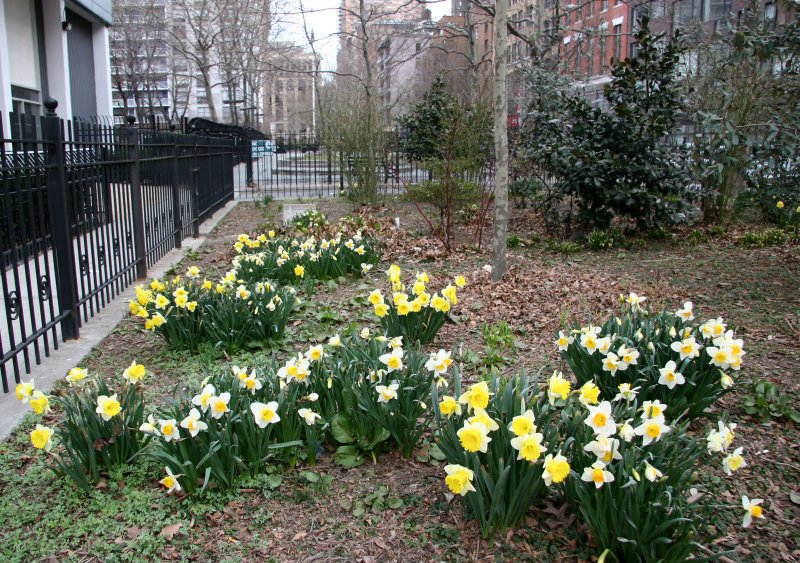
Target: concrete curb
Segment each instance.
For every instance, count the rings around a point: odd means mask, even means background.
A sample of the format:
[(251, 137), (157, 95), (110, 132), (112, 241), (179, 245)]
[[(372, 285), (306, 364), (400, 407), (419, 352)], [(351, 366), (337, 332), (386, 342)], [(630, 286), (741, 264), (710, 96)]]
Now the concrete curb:
[[(41, 364), (32, 366), (31, 374), (21, 376), (24, 381), (34, 379), (36, 388), (44, 392), (50, 392), (56, 382), (64, 377), (69, 369), (78, 365), (89, 352), (106, 338), (128, 312), (128, 302), (135, 297), (135, 282), (119, 295), (101, 311), (81, 328), (79, 339), (59, 343), (59, 348), (46, 357)], [(238, 204), (240, 200), (234, 200), (218, 211), (201, 225), (199, 239), (189, 238), (183, 240), (182, 249), (174, 249), (148, 270), (148, 277), (163, 277), (168, 270), (183, 259), (186, 250), (199, 248), (203, 244), (214, 227)], [(0, 441), (5, 441), (27, 413), (32, 412), (29, 406), (18, 401), (12, 387), (11, 393), (0, 394)]]

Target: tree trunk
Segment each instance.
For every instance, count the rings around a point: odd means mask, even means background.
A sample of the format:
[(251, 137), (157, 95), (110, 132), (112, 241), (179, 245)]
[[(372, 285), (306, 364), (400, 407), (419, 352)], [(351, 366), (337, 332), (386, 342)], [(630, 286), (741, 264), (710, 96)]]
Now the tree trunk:
[(494, 24), (494, 66), (493, 99), (495, 154), (495, 205), (492, 270), (492, 280), (496, 282), (502, 278), (507, 269), (507, 241), (508, 203), (508, 172), (509, 164), (507, 126), (506, 95), (507, 23), (508, 4), (509, 0), (497, 0)]

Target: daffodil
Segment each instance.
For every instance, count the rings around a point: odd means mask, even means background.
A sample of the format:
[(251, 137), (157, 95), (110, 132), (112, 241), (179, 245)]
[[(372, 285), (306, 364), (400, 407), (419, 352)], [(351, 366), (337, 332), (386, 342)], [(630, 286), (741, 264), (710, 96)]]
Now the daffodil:
[(103, 395), (98, 396), (96, 411), (104, 421), (108, 421), (112, 418), (120, 413), (122, 409), (120, 403), (117, 399), (117, 395), (115, 393), (110, 397)]
[(619, 451), (620, 441), (614, 438), (610, 438), (605, 436), (597, 436), (595, 439), (584, 446), (583, 450), (592, 453), (597, 457), (598, 461), (608, 464), (613, 460), (621, 459), (622, 457)]
[(48, 397), (43, 393), (41, 391), (35, 390), (32, 395), (30, 399), (29, 403), (31, 407), (35, 413), (40, 415), (48, 413), (51, 409), (50, 408), (50, 403)]
[(609, 352), (604, 359), (602, 363), (602, 370), (608, 372), (613, 376), (621, 368), (622, 364), (619, 360), (618, 356), (612, 352)]
[(323, 358), (324, 352), (322, 345), (312, 346), (305, 354), (305, 357), (310, 361), (319, 361)]
[(670, 347), (674, 351), (679, 353), (680, 359), (682, 361), (688, 358), (691, 359), (699, 357), (701, 346), (697, 343), (694, 337), (690, 337), (679, 341), (673, 342)]
[(188, 416), (181, 421), (180, 426), (188, 431), (191, 436), (194, 437), (201, 431), (207, 430), (208, 426), (206, 423), (201, 420), (201, 414), (196, 408), (192, 408), (190, 411)]
[(469, 386), (471, 387), (459, 397), (458, 402), (462, 404), (467, 404), (472, 409), (480, 408), (485, 409), (488, 405), (491, 394), (489, 390), (487, 382), (483, 381)]
[(54, 433), (54, 430), (41, 424), (37, 424), (34, 430), (30, 434), (30, 439), (33, 446), (38, 449), (42, 449), (46, 451), (50, 451), (52, 444), (52, 437)]
[(631, 291), (628, 296), (624, 301), (629, 304), (635, 310), (641, 307), (641, 304), (645, 302), (647, 298), (645, 296), (641, 296)]
[(648, 462), (645, 462), (645, 477), (649, 482), (654, 482), (663, 477), (663, 473)]
[(721, 373), (720, 380), (720, 384), (723, 389), (728, 389), (734, 385), (734, 381), (732, 377), (727, 374), (723, 372), (719, 372)]
[(718, 421), (718, 430), (712, 430), (707, 437), (707, 449), (709, 453), (727, 451), (734, 438), (733, 430), (738, 426), (734, 423), (725, 424), (723, 421)]
[(272, 401), (266, 404), (258, 402), (255, 402), (250, 405), (250, 409), (254, 417), (255, 422), (260, 428), (264, 428), (269, 424), (275, 424), (281, 420), (277, 413), (278, 408), (278, 404), (276, 401)]
[(637, 365), (640, 354), (637, 349), (628, 347), (624, 345), (621, 345), (617, 352), (617, 355), (622, 365), (618, 368), (621, 370), (625, 370), (630, 365)]
[(211, 416), (215, 419), (219, 419), (226, 413), (230, 411), (228, 404), (230, 400), (230, 393), (226, 392), (217, 396), (213, 396), (208, 400)]
[(646, 446), (655, 441), (659, 441), (664, 434), (670, 431), (670, 426), (665, 425), (663, 421), (656, 419), (647, 419), (642, 422), (642, 424), (634, 429), (634, 433), (638, 436), (642, 436), (643, 440), (643, 445)]
[(742, 453), (744, 448), (740, 447), (735, 449), (732, 453), (726, 456), (722, 461), (723, 469), (727, 475), (731, 475), (735, 471), (748, 465), (744, 459)]
[(305, 269), (303, 265), (296, 265), (294, 268), (294, 272), (295, 276), (302, 278), (304, 278), (305, 274)]
[(441, 414), (450, 417), (452, 414), (461, 415), (462, 411), (461, 406), (454, 397), (450, 396), (443, 396), (442, 400), (439, 404), (439, 410)]
[(403, 337), (401, 336), (395, 336), (397, 337), (393, 337), (388, 343), (388, 346), (393, 349), (402, 348), (403, 342)]
[(517, 459), (533, 462), (539, 459), (542, 454), (546, 452), (546, 448), (543, 444), (543, 435), (535, 432), (517, 436), (510, 441), (512, 447), (519, 452)]
[(559, 483), (564, 481), (570, 473), (570, 466), (567, 459), (559, 453), (554, 456), (552, 454), (548, 454), (545, 458), (544, 463), (544, 469), (542, 475), (543, 480), (548, 487), (553, 483)]
[(165, 471), (167, 475), (162, 479), (158, 482), (162, 485), (167, 489), (167, 493), (170, 494), (174, 492), (179, 492), (182, 490), (180, 485), (178, 481), (178, 477), (183, 476), (173, 474), (169, 467), (165, 467)]
[(559, 351), (566, 351), (570, 345), (574, 342), (574, 337), (570, 335), (565, 334), (562, 330), (558, 332), (558, 337), (555, 343)]
[(495, 420), (491, 418), (485, 410), (481, 408), (474, 408), (474, 414), (468, 420), (468, 422), (473, 423), (479, 422), (485, 426), (489, 432), (495, 431), (499, 429), (499, 424)]
[(431, 354), (425, 365), (426, 369), (440, 375), (446, 373), (447, 370), (452, 363), (451, 353), (441, 349), (439, 351)]
[(209, 406), (209, 402), (211, 398), (215, 396), (216, 391), (215, 387), (211, 384), (206, 384), (198, 395), (194, 396), (192, 400), (192, 405), (199, 406), (204, 413), (208, 410)]
[(390, 373), (394, 371), (403, 369), (403, 365), (402, 361), (403, 355), (403, 348), (395, 348), (389, 353), (384, 354), (379, 357), (379, 361), (387, 366), (387, 373)]
[(485, 454), (488, 448), (488, 443), (492, 440), (488, 435), (488, 430), (486, 426), (480, 422), (472, 423), (465, 421), (463, 427), (457, 433), (461, 444), (464, 449), (469, 452), (474, 452), (479, 451)]
[(147, 435), (154, 436), (160, 436), (160, 432), (157, 427), (157, 423), (152, 415), (148, 415), (146, 421), (139, 426), (139, 431)]
[(709, 320), (702, 324), (700, 328), (701, 333), (705, 339), (713, 339), (724, 335), (726, 331), (726, 325), (723, 321), (722, 317), (717, 317), (719, 318)]
[(365, 340), (369, 340), (371, 335), (370, 329), (367, 326), (360, 331), (360, 337)]
[(305, 423), (310, 426), (313, 426), (316, 422), (316, 421), (321, 419), (321, 415), (307, 408), (300, 408), (297, 412), (300, 417), (304, 419)]
[(158, 421), (160, 433), (163, 437), (166, 442), (169, 442), (173, 440), (178, 440), (180, 437), (180, 433), (178, 429), (177, 421), (174, 419), (167, 419), (163, 420)]
[(247, 389), (249, 391), (254, 395), (255, 393), (263, 387), (262, 383), (257, 377), (249, 376), (239, 382), (241, 388)]
[(742, 496), (742, 506), (745, 512), (745, 514), (741, 525), (746, 528), (751, 526), (753, 518), (760, 519), (764, 519), (763, 509), (760, 505), (763, 503), (763, 499), (750, 499), (746, 496)]
[(599, 346), (598, 342), (599, 338), (594, 331), (590, 331), (582, 334), (580, 338), (580, 343), (585, 349), (589, 355), (592, 355), (598, 350)]
[(122, 375), (125, 380), (132, 384), (141, 382), (145, 378), (146, 374), (145, 366), (141, 364), (137, 364), (135, 360), (134, 360), (129, 367), (124, 370)]
[(15, 389), (15, 393), (18, 400), (24, 403), (28, 403), (35, 389), (34, 379), (32, 379), (26, 382), (22, 382), (17, 384)]
[(432, 297), (431, 302), (431, 306), (435, 311), (445, 313), (449, 312), (451, 307), (450, 302), (446, 298), (442, 297), (437, 294)]
[(186, 274), (188, 278), (193, 280), (199, 278), (201, 271), (199, 267), (195, 266), (190, 266), (187, 270)]
[(618, 429), (618, 433), (621, 438), (626, 442), (631, 442), (635, 436), (634, 428), (631, 424), (633, 419), (629, 419), (619, 425)]
[(710, 346), (705, 349), (707, 353), (711, 358), (711, 364), (724, 370), (730, 367), (734, 360), (733, 356), (730, 353), (729, 349), (725, 347), (720, 347)]
[(607, 401), (603, 401), (598, 406), (588, 406), (589, 412), (585, 421), (585, 424), (592, 428), (596, 435), (609, 437), (616, 433), (617, 429), (611, 413), (611, 403)]
[(550, 378), (548, 384), (548, 389), (547, 393), (550, 404), (553, 405), (558, 400), (566, 400), (571, 390), (571, 383), (563, 377), (562, 372), (554, 372)]
[(339, 334), (335, 334), (334, 336), (330, 337), (328, 341), (328, 345), (332, 347), (341, 347), (342, 343), (341, 338)]
[(459, 288), (463, 288), (465, 287), (467, 282), (463, 275), (457, 275), (454, 280), (455, 285)]
[(509, 430), (518, 437), (533, 433), (535, 433), (537, 429), (535, 422), (534, 412), (529, 408), (522, 414), (514, 417), (509, 425)]
[(164, 309), (168, 304), (169, 306), (169, 299), (165, 296), (162, 294), (158, 294), (156, 297), (155, 301), (155, 305), (157, 309)]
[(367, 274), (373, 267), (373, 265), (368, 263), (361, 263), (360, 267), (361, 267), (362, 274)]
[(614, 401), (624, 400), (628, 402), (632, 401), (636, 396), (640, 388), (639, 387), (633, 388), (630, 383), (622, 383), (618, 385), (619, 393), (614, 397)]
[(597, 489), (601, 488), (606, 483), (615, 481), (614, 475), (606, 469), (606, 464), (601, 461), (595, 461), (591, 467), (585, 467), (580, 480), (587, 482), (593, 482)]
[(472, 483), (474, 475), (472, 470), (460, 465), (454, 464), (447, 464), (444, 469), (447, 475), (445, 479), (445, 483), (452, 492), (463, 496), (470, 492), (476, 491)]
[(579, 390), (579, 402), (585, 406), (594, 405), (598, 403), (600, 395), (600, 389), (593, 381), (587, 381)]
[(779, 201), (776, 203), (776, 207), (779, 209), (783, 209), (785, 205), (783, 201)]
[(382, 385), (378, 385), (375, 389), (379, 396), (377, 401), (380, 403), (387, 403), (392, 400), (397, 398), (397, 392), (399, 388), (399, 383), (394, 382), (387, 386)]
[(374, 305), (374, 312), (377, 317), (382, 318), (388, 313), (388, 307), (383, 303), (379, 303)]
[(685, 322), (688, 322), (694, 320), (693, 309), (693, 305), (691, 301), (688, 301), (683, 304), (683, 308), (675, 312), (675, 315), (680, 318)]
[(659, 420), (663, 422), (664, 418), (664, 413), (667, 409), (667, 405), (664, 404), (657, 400), (653, 401), (644, 401), (642, 405), (643, 419)]
[(664, 367), (659, 369), (660, 376), (658, 382), (659, 384), (667, 386), (669, 389), (673, 389), (677, 385), (681, 385), (685, 383), (685, 378), (681, 373), (676, 372), (677, 366), (675, 362), (670, 359)]
[(310, 401), (310, 402), (314, 402), (318, 401), (319, 397), (318, 393), (312, 392), (307, 396), (303, 399)]

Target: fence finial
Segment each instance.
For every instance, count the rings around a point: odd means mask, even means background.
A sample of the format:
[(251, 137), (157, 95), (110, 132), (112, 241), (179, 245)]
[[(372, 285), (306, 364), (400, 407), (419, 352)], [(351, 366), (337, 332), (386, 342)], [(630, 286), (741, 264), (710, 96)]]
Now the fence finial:
[(47, 116), (56, 116), (56, 109), (58, 106), (58, 102), (54, 97), (47, 96), (44, 100), (43, 104), (47, 110)]
[(128, 115), (127, 114), (126, 120), (128, 124), (128, 125), (133, 126), (136, 122), (136, 116), (132, 113)]

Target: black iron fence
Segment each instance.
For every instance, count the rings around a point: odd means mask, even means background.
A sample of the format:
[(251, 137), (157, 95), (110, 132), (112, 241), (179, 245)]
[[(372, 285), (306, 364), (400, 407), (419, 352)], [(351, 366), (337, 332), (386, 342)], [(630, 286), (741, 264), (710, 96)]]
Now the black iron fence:
[(132, 122), (121, 125), (100, 120), (63, 122), (55, 113), (57, 103), (51, 99), (45, 103), (49, 113), (44, 118), (10, 114), (11, 135), (5, 136), (0, 119), (0, 289), (4, 298), (0, 303), (0, 375), (4, 392), (9, 392), (9, 372), (16, 382), (64, 339), (77, 338), (82, 325), (135, 280), (146, 278), (148, 268), (173, 248), (180, 248), (183, 237), (199, 234), (199, 224), (234, 197), (234, 170), (240, 162), (241, 144), (234, 139), (134, 127)]

